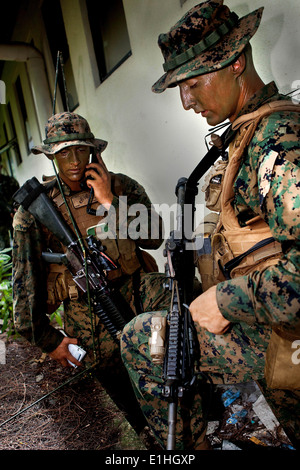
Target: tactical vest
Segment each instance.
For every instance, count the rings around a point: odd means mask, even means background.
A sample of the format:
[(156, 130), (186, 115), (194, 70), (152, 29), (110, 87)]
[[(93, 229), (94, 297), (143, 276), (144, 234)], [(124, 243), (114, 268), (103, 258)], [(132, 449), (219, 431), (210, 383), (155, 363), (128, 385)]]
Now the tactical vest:
[[(241, 227), (232, 205), (234, 194), (234, 185), (240, 165), (244, 150), (250, 143), (258, 124), (262, 118), (276, 111), (285, 111), (300, 112), (300, 105), (293, 104), (289, 101), (274, 101), (264, 105), (256, 111), (242, 116), (233, 123), (232, 128), (237, 130), (237, 134), (229, 149), (230, 159), (223, 175), (222, 183), (217, 194), (217, 187), (213, 187), (211, 202), (214, 211), (220, 205), (221, 212), (218, 222), (210, 216), (196, 232), (204, 233), (209, 225), (214, 228), (212, 233), (207, 233), (207, 239), (211, 238), (211, 253), (205, 252), (198, 257), (197, 264), (201, 277), (203, 291), (225, 280), (248, 274), (255, 269), (260, 271), (269, 266), (276, 264), (282, 253), (281, 245), (273, 239), (269, 226), (259, 215), (248, 221), (245, 227)], [(300, 336), (300, 326), (293, 326), (291, 331), (286, 325), (272, 326), (272, 332), (266, 354), (264, 375), (268, 387), (273, 389), (300, 390), (299, 366), (297, 361), (292, 361), (293, 348), (298, 344)], [(218, 172), (219, 167), (215, 166), (211, 172), (215, 177)], [(206, 198), (210, 197), (208, 184), (205, 185)]]
[[(117, 263), (118, 268), (112, 271), (108, 272), (108, 281), (114, 281), (126, 275), (131, 275), (141, 267), (141, 264), (137, 254), (137, 249), (135, 241), (128, 238), (124, 239), (114, 238), (106, 238), (102, 240), (102, 245), (106, 247), (105, 253), (113, 259)], [(48, 304), (55, 304), (69, 298), (73, 300), (78, 298), (78, 291), (70, 273), (66, 267), (55, 264), (50, 264), (48, 268), (49, 270), (47, 286), (48, 292)], [(70, 211), (76, 222), (81, 235), (85, 238), (87, 235), (87, 229), (98, 224), (106, 216), (100, 216), (88, 214), (86, 210), (90, 194), (89, 191), (82, 191), (73, 195), (65, 196)], [(72, 222), (69, 213), (59, 189), (55, 186), (48, 194), (68, 224), (72, 227)], [(124, 189), (118, 176), (119, 175), (111, 174), (113, 194), (117, 196), (124, 194)], [(96, 210), (100, 203), (94, 198), (90, 208)], [(49, 233), (47, 235), (49, 243), (53, 235)]]
[[(277, 111), (289, 111), (300, 112), (300, 105), (296, 105), (289, 101), (280, 100), (265, 104), (256, 111), (242, 116), (235, 120), (232, 127), (237, 133), (229, 148), (229, 159), (220, 190), (220, 205), (221, 209), (219, 221), (211, 238), (211, 254), (203, 254), (198, 257), (197, 262), (204, 290), (224, 280), (248, 274), (255, 269), (262, 270), (266, 267), (277, 263), (282, 252), (280, 244), (273, 239), (269, 226), (259, 215), (248, 221), (245, 227), (241, 227), (234, 210), (232, 203), (234, 196), (234, 184), (245, 148), (250, 144), (257, 126), (263, 117)], [(215, 193), (213, 198), (217, 199)]]

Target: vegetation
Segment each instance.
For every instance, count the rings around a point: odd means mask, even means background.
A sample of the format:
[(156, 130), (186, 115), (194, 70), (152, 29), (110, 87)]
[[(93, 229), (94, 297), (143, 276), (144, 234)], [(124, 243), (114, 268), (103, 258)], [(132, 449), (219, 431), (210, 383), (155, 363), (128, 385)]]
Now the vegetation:
[(2, 325), (1, 326), (1, 332), (6, 332), (8, 336), (14, 333), (13, 316), (12, 288), (12, 262), (10, 254), (9, 254), (12, 250), (12, 248), (6, 248), (0, 252), (0, 317)]

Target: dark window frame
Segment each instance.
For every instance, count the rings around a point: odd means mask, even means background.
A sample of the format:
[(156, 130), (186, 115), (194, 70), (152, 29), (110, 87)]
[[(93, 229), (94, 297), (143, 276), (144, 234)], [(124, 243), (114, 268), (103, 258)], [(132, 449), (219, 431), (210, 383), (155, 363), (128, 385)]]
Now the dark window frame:
[(119, 7), (121, 7), (123, 15), (124, 23), (126, 27), (127, 41), (128, 41), (129, 49), (119, 61), (112, 67), (108, 70), (105, 57), (104, 46), (104, 41), (103, 34), (101, 30), (101, 26), (99, 24), (99, 15), (100, 17), (99, 9), (106, 3), (101, 3), (100, 1), (96, 2), (93, 0), (86, 0), (86, 6), (87, 12), (90, 28), (94, 49), (98, 71), (100, 83), (102, 83), (114, 73), (132, 54), (129, 34), (122, 0), (112, 0), (116, 2), (119, 1), (120, 3)]

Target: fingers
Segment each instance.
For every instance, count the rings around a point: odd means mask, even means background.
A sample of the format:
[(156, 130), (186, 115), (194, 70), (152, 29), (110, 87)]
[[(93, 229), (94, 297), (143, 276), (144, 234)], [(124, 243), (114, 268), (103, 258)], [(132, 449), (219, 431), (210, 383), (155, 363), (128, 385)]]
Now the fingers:
[(97, 163), (91, 163), (86, 166), (85, 176), (88, 177), (88, 176), (92, 177), (95, 182), (96, 180), (99, 184), (106, 185), (110, 185), (111, 179), (110, 174), (105, 166), (101, 165)]
[(86, 167), (87, 169), (91, 169), (93, 168), (97, 171), (99, 175), (109, 174), (108, 170), (102, 158), (100, 153), (97, 153), (97, 155), (98, 163), (94, 162), (87, 164)]
[(106, 166), (103, 160), (100, 152), (96, 152), (96, 154), (99, 164), (101, 165), (107, 170)]
[(82, 365), (81, 364), (80, 362), (76, 360), (70, 352), (68, 348), (69, 344), (77, 344), (77, 339), (75, 338), (64, 337), (62, 341), (56, 349), (50, 353), (49, 354), (53, 359), (57, 361), (64, 367), (72, 367), (70, 363), (67, 361), (69, 361), (78, 366)]
[(189, 309), (191, 313), (193, 320), (198, 323), (201, 327), (210, 332), (218, 335), (223, 334), (228, 330), (230, 326), (230, 322), (225, 318), (223, 316), (218, 307), (216, 299), (216, 287), (214, 286), (202, 294), (198, 297), (190, 304)]
[(95, 197), (100, 204), (105, 205), (109, 208), (111, 204), (113, 199), (113, 195), (111, 189), (111, 176), (109, 172), (103, 162), (101, 163), (91, 163), (86, 166), (86, 170), (85, 175), (87, 177), (89, 176), (94, 179), (87, 179), (86, 183), (89, 188), (93, 188)]

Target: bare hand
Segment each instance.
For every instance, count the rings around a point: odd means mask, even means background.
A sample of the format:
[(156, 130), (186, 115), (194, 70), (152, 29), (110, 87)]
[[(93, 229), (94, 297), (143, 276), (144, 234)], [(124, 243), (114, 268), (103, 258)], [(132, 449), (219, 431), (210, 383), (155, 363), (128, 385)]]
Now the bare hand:
[(100, 154), (97, 153), (98, 163), (91, 163), (86, 166), (87, 170), (85, 173), (86, 176), (91, 176), (94, 180), (88, 179), (87, 182), (87, 186), (94, 189), (94, 194), (97, 200), (100, 204), (104, 205), (109, 209), (113, 199), (113, 195), (111, 191), (111, 178), (110, 174), (105, 165)]
[(190, 305), (189, 309), (191, 313), (192, 317), (194, 321), (199, 323), (199, 325), (208, 331), (215, 334), (222, 334), (226, 332), (230, 325), (230, 322), (224, 318), (219, 309), (216, 298), (216, 286), (213, 286), (206, 291), (195, 299)]
[(67, 367), (72, 367), (68, 361), (68, 360), (72, 362), (74, 364), (81, 367), (81, 363), (75, 359), (69, 351), (68, 346), (70, 344), (77, 344), (77, 339), (75, 338), (64, 337), (62, 341), (56, 349), (50, 353), (49, 352), (49, 356), (61, 364), (62, 366)]

